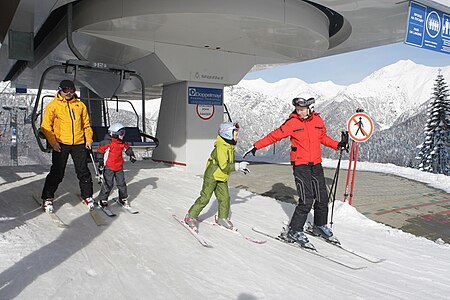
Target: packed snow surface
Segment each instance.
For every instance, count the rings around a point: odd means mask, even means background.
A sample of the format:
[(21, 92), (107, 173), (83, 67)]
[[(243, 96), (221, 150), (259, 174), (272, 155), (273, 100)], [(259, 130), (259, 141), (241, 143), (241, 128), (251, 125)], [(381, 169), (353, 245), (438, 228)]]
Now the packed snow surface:
[[(33, 193), (40, 193), (48, 166), (18, 176), (21, 167), (0, 171), (2, 191), (0, 195), (0, 299), (277, 299), (445, 299), (450, 297), (450, 247), (371, 221), (346, 203), (338, 201), (335, 206), (333, 230), (343, 245), (373, 257), (386, 259), (379, 263), (372, 263), (346, 253), (331, 245), (311, 239), (319, 251), (340, 261), (365, 268), (360, 270), (353, 270), (273, 240), (260, 244), (252, 243), (235, 234), (207, 224), (200, 224), (200, 232), (214, 247), (209, 249), (201, 246), (190, 233), (172, 218), (172, 214), (182, 217), (198, 196), (202, 185), (202, 178), (179, 167), (172, 167), (147, 161), (139, 161), (135, 164), (125, 164), (131, 205), (141, 213), (133, 215), (114, 205), (110, 208), (118, 214), (113, 219), (101, 214), (107, 226), (97, 226), (77, 198), (78, 184), (73, 169), (68, 165), (66, 176), (57, 193), (59, 197), (55, 204), (57, 215), (70, 226), (66, 229), (57, 228), (48, 216), (39, 209), (32, 197)], [(277, 235), (293, 213), (294, 206), (242, 190), (230, 188), (232, 220), (241, 233), (260, 239), (266, 238), (252, 231), (253, 226)], [(214, 196), (200, 217), (212, 220), (217, 208), (217, 202)], [(398, 168), (394, 174), (409, 173), (405, 168)], [(374, 166), (379, 171), (391, 167)], [(433, 181), (429, 173), (425, 179)], [(100, 188), (95, 184), (96, 193)]]

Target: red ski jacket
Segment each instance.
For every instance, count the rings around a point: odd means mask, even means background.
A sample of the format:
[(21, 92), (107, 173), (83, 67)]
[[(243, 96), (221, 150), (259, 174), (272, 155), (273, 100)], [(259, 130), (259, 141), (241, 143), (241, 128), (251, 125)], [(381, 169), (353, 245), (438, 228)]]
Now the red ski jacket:
[(322, 162), (322, 157), (321, 144), (334, 149), (338, 151), (338, 142), (329, 137), (326, 133), (326, 128), (322, 119), (316, 111), (307, 119), (303, 119), (294, 111), (289, 117), (281, 126), (270, 133), (263, 138), (255, 142), (254, 146), (256, 149), (260, 149), (270, 145), (287, 137), (290, 137), (291, 145), (290, 160), (292, 164), (296, 165), (311, 164), (315, 165)]
[(104, 165), (108, 167), (114, 171), (118, 171), (122, 169), (124, 161), (123, 157), (123, 153), (124, 149), (127, 150), (131, 147), (127, 143), (117, 138), (112, 138), (110, 139), (105, 139), (99, 144), (97, 148), (98, 152), (104, 154), (103, 161), (104, 159)]

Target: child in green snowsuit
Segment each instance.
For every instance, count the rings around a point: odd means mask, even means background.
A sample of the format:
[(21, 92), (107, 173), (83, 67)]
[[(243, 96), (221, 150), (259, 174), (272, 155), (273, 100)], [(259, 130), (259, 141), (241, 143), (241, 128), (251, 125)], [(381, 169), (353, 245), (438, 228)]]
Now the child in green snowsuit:
[(232, 230), (233, 225), (229, 219), (230, 211), (230, 199), (228, 187), (228, 180), (231, 172), (236, 171), (241, 171), (245, 174), (249, 173), (248, 162), (235, 163), (234, 154), (235, 146), (238, 139), (238, 133), (239, 127), (238, 123), (225, 122), (220, 125), (217, 138), (214, 144), (214, 148), (208, 160), (206, 169), (204, 175), (202, 189), (199, 196), (186, 215), (184, 220), (187, 225), (196, 231), (198, 227), (198, 222), (197, 218), (203, 209), (209, 203), (213, 191), (219, 203), (218, 212), (218, 219), (215, 221), (220, 225)]

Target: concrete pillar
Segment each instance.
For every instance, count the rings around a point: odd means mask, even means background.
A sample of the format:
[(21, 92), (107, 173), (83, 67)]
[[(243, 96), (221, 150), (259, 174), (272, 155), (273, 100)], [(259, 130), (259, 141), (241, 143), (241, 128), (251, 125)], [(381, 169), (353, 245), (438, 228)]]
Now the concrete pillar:
[(164, 86), (157, 127), (157, 134), (156, 136), (159, 140), (159, 145), (153, 152), (152, 158), (156, 161), (161, 161), (178, 165), (185, 166), (188, 171), (198, 174), (203, 174), (206, 162), (213, 148), (214, 142), (216, 138), (219, 125), (224, 120), (223, 99), (223, 89), (224, 85), (183, 81), (179, 83)]

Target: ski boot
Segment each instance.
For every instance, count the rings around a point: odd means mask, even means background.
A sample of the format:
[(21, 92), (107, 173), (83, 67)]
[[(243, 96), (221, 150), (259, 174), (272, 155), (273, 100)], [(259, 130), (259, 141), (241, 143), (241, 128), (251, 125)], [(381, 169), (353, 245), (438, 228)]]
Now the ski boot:
[(104, 208), (108, 206), (108, 201), (106, 200), (98, 200), (97, 203), (98, 206)]
[(125, 208), (130, 208), (129, 202), (128, 202), (127, 198), (122, 198), (124, 199), (119, 199), (118, 202)]
[(53, 213), (54, 211), (53, 204), (53, 200), (52, 198), (48, 198), (44, 200), (43, 199), (43, 203), (42, 206), (46, 213)]
[(326, 225), (319, 226), (315, 225), (313, 225), (312, 228), (312, 234), (316, 236), (320, 237), (330, 243), (335, 244), (340, 244), (339, 240), (334, 236), (331, 228), (330, 228)]
[(196, 232), (198, 232), (198, 222), (197, 218), (196, 218), (192, 216), (188, 213), (185, 217), (184, 220), (185, 224), (189, 226), (190, 228)]
[(217, 215), (215, 215), (215, 222), (217, 225), (225, 227), (225, 228), (230, 230), (234, 230), (234, 228), (233, 224), (229, 219), (225, 218), (217, 218)]
[(304, 248), (310, 249), (312, 250), (316, 250), (316, 249), (313, 244), (309, 242), (309, 240), (303, 231), (298, 231), (290, 229), (285, 236), (285, 238), (287, 241), (295, 243)]
[(88, 210), (93, 210), (94, 208), (94, 202), (92, 197), (85, 197), (84, 199), (83, 197), (83, 203), (90, 209)]

